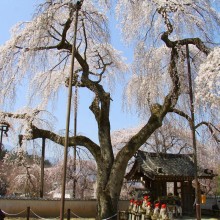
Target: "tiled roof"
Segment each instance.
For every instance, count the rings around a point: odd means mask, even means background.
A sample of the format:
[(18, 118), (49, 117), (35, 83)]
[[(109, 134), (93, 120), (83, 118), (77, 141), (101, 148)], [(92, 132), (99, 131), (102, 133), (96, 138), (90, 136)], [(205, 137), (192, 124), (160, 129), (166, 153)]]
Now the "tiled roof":
[[(195, 175), (195, 168), (192, 155), (180, 154), (165, 154), (151, 153), (142, 151), (138, 151), (136, 155), (136, 162), (135, 164), (136, 168), (133, 167), (133, 168), (130, 172), (134, 173), (129, 175), (130, 177), (134, 175), (137, 171), (138, 170), (144, 174), (146, 176), (151, 179), (155, 179), (157, 177), (179, 177), (183, 178), (186, 177), (190, 177), (193, 179)], [(216, 175), (212, 173), (207, 174), (203, 171), (205, 170), (198, 167), (198, 177), (203, 178), (211, 178)]]

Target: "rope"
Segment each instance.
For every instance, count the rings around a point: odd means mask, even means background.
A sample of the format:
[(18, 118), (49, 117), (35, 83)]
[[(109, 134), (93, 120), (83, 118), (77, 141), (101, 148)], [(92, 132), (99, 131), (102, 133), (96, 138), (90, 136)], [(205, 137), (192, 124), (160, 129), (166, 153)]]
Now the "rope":
[(107, 220), (111, 219), (116, 216), (117, 216), (117, 212), (116, 214), (110, 217), (103, 219), (101, 220)]
[(83, 218), (79, 216), (71, 211), (71, 215), (72, 214), (78, 218)]
[(11, 214), (6, 212), (2, 210), (3, 213), (9, 216), (14, 216), (19, 215), (24, 212), (26, 211), (26, 209), (20, 212), (15, 214)]
[[(30, 209), (31, 212), (37, 217), (41, 219), (46, 219), (44, 220), (51, 219), (49, 220), (54, 219), (58, 219), (60, 216), (53, 218), (44, 218), (38, 215), (32, 210)], [(64, 212), (64, 214), (65, 214), (65, 213)]]
[[(30, 212), (31, 212), (37, 217), (40, 219), (49, 220), (54, 219), (58, 219), (60, 216), (53, 218), (44, 218), (38, 215), (31, 209), (30, 208)], [(24, 212), (26, 211), (26, 209), (18, 213), (14, 214), (10, 214), (6, 212), (3, 210), (2, 211), (3, 213), (9, 216), (15, 216), (19, 215)], [(103, 220), (107, 220), (111, 219), (116, 216), (117, 216), (117, 212), (116, 214), (108, 218), (102, 219)], [(79, 216), (71, 211), (71, 215), (72, 214), (78, 218), (83, 218)], [(66, 214), (65, 212), (64, 215)]]
[[(108, 220), (113, 218), (113, 217), (117, 216), (117, 212), (116, 214), (108, 218), (102, 219), (103, 220)], [(82, 218), (83, 220), (83, 218), (79, 216), (71, 211), (71, 215), (72, 214), (78, 218)]]

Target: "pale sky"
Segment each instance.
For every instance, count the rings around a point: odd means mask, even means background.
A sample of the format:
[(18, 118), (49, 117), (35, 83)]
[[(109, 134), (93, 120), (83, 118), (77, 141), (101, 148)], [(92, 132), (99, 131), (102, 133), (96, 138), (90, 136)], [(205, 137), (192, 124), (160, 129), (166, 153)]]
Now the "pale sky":
[[(37, 3), (42, 2), (42, 0), (0, 0), (0, 13), (1, 17), (0, 22), (1, 31), (0, 40), (0, 45), (2, 45), (5, 41), (9, 39), (10, 35), (10, 30), (12, 26), (18, 22), (22, 21), (26, 21), (30, 20), (34, 12), (35, 7)], [(80, 93), (80, 104), (78, 114), (78, 124), (77, 131), (81, 134), (85, 135), (91, 138), (92, 140), (97, 142), (97, 132), (95, 122), (92, 116), (88, 107), (91, 101), (91, 97), (88, 99), (85, 92)], [(122, 100), (122, 91), (118, 88), (113, 96), (112, 95), (113, 100), (111, 110), (111, 127), (112, 131), (117, 130), (122, 128), (131, 127), (137, 123), (136, 117), (129, 114), (123, 112), (121, 100)], [(56, 130), (65, 129), (66, 109), (66, 104), (67, 94), (62, 94), (57, 105), (54, 113), (58, 119), (58, 123), (56, 125)], [(112, 41), (115, 47), (120, 50), (124, 50), (124, 54), (128, 56), (128, 60), (131, 59), (131, 55), (127, 55), (131, 52), (131, 50), (123, 46), (120, 40), (120, 36), (118, 35), (118, 31), (114, 31)], [(115, 24), (111, 23), (109, 27), (114, 28)], [(17, 105), (21, 104), (19, 100)], [(74, 128), (71, 123), (71, 129)]]

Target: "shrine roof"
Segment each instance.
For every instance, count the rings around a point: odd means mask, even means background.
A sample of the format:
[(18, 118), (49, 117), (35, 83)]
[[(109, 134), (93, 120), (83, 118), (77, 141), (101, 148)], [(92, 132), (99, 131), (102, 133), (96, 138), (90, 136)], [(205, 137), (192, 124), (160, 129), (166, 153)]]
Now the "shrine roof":
[[(125, 178), (130, 180), (143, 175), (151, 179), (160, 178), (170, 178), (175, 177), (173, 178), (188, 179), (194, 179), (195, 173), (195, 166), (193, 160), (193, 155), (189, 154), (171, 154), (155, 153), (145, 152), (138, 150), (135, 156), (135, 164)], [(215, 175), (212, 170), (204, 169), (198, 167), (198, 178), (212, 178), (217, 175)]]

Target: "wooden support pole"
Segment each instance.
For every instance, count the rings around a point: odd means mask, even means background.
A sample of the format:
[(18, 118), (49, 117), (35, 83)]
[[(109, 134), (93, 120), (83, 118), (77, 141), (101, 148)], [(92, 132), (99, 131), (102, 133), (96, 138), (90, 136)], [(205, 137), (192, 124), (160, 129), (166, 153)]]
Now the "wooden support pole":
[(62, 220), (64, 219), (65, 199), (66, 178), (67, 161), (67, 157), (69, 144), (69, 136), (70, 118), (71, 110), (72, 90), (72, 85), (74, 69), (75, 53), (75, 49), (77, 37), (76, 38), (77, 33), (78, 15), (81, 8), (81, 2), (79, 1), (77, 1), (76, 5), (75, 3), (76, 8), (76, 12), (74, 26), (74, 38), (72, 46), (72, 57), (71, 62), (70, 73), (68, 89), (68, 100), (67, 107), (66, 126), (66, 132), (65, 139), (64, 152), (63, 171), (62, 184), (61, 197), (60, 216), (60, 220)]
[(71, 215), (70, 211), (72, 210), (68, 209), (67, 212), (67, 220), (70, 220), (70, 213)]
[(27, 220), (29, 220), (30, 216), (30, 207), (27, 207)]
[(43, 198), (44, 190), (44, 169), (45, 153), (45, 138), (42, 138), (42, 148), (41, 163), (41, 181), (40, 185), (41, 183), (40, 188), (40, 198)]
[(196, 214), (196, 218), (197, 220), (201, 220), (201, 214), (200, 195), (200, 187), (198, 179), (198, 170), (197, 166), (198, 162), (197, 161), (197, 150), (196, 141), (195, 122), (195, 112), (193, 94), (192, 81), (191, 70), (189, 52), (189, 47), (187, 43), (186, 45), (187, 64), (188, 70), (188, 78), (189, 88), (190, 104), (191, 120), (190, 124), (192, 135), (192, 139), (194, 154), (193, 152), (194, 158), (194, 168), (195, 186), (195, 196)]

